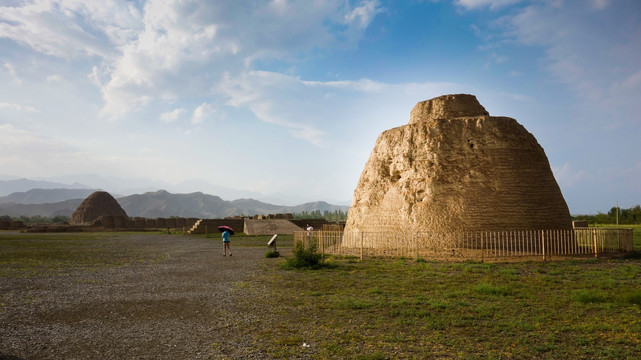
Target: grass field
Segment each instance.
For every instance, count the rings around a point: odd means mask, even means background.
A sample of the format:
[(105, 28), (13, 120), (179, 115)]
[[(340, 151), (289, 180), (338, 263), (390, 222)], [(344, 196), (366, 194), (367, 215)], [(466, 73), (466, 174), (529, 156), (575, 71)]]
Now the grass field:
[[(272, 343), (271, 354), (276, 358), (297, 358), (312, 350), (320, 358), (386, 359), (439, 358), (483, 359), (528, 358), (616, 359), (641, 357), (641, 261), (632, 259), (513, 263), (508, 264), (424, 262), (406, 259), (377, 259), (362, 261), (351, 258), (330, 258), (332, 268), (315, 271), (284, 271), (274, 260), (256, 284), (269, 284), (270, 293), (263, 301), (268, 301), (280, 321), (270, 325), (274, 330), (260, 332), (264, 344)], [(310, 344), (310, 348), (302, 348), (303, 343)]]
[(74, 270), (83, 269), (87, 270), (124, 265), (134, 262), (149, 261), (156, 261), (160, 259), (151, 259), (143, 247), (134, 252), (123, 252), (118, 247), (119, 236), (126, 233), (107, 232), (103, 233), (36, 233), (27, 235), (21, 234), (13, 234), (9, 232), (0, 232), (0, 278), (11, 276), (25, 277), (39, 275), (64, 274)]
[[(554, 262), (488, 263), (469, 262), (451, 263), (409, 259), (370, 259), (363, 261), (349, 257), (330, 257), (326, 259), (327, 267), (313, 271), (283, 270), (283, 258), (265, 259), (261, 271), (249, 281), (236, 288), (237, 303), (259, 319), (243, 325), (270, 358), (371, 359), (420, 359), (429, 358), (496, 359), (514, 358), (531, 359), (608, 359), (641, 358), (641, 257), (638, 252), (626, 258), (612, 259), (582, 259)], [(32, 234), (27, 241), (23, 235), (0, 234), (0, 278), (63, 274), (76, 270), (89, 271), (100, 268), (126, 265), (135, 262), (161, 262), (165, 259), (152, 257), (145, 247), (125, 252), (119, 249), (119, 233), (67, 234)], [(232, 247), (236, 249), (235, 256), (241, 256), (243, 247), (265, 247), (271, 236), (246, 236), (240, 234), (232, 237)], [(292, 246), (292, 237), (282, 236), (277, 245), (287, 255)], [(220, 234), (211, 234), (203, 238), (220, 243)], [(636, 249), (640, 244), (635, 234)]]

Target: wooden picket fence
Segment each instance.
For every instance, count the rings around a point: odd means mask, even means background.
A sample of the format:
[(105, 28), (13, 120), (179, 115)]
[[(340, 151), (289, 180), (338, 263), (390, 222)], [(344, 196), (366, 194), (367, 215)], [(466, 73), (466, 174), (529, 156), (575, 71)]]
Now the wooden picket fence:
[(592, 256), (597, 257), (601, 254), (628, 252), (633, 251), (633, 230), (618, 228), (577, 228), (570, 230), (543, 230), (460, 232), (450, 233), (428, 232), (354, 232), (332, 231), (302, 231), (294, 233), (294, 242), (302, 242), (307, 246), (313, 243), (317, 244), (318, 250), (324, 254), (357, 256), (362, 259), (366, 257), (410, 257), (439, 260), (455, 260), (506, 261), (520, 259), (538, 259), (547, 260), (553, 257), (561, 258), (579, 256)]

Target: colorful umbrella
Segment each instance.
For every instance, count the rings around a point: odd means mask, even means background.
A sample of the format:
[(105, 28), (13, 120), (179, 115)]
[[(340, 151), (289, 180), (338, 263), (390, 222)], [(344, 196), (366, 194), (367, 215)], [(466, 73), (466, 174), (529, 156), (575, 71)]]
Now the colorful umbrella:
[(231, 227), (223, 225), (224, 226), (219, 226), (218, 229), (220, 232), (229, 231), (230, 233), (230, 235), (234, 235), (234, 231)]

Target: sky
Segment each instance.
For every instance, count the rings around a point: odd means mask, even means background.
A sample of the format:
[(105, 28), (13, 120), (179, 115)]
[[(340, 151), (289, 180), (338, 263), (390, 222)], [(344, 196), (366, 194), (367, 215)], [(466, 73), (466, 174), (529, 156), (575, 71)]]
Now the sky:
[(288, 0), (222, 1), (160, 0), (0, 0), (0, 180), (23, 178), (77, 182), (111, 191), (160, 186), (172, 192), (219, 191), (222, 197), (245, 196), (287, 205), (320, 200), (336, 204), (348, 204), (379, 133), (406, 124), (415, 103), (445, 94), (473, 93), (491, 115), (513, 117), (535, 136), (544, 151), (572, 214), (596, 214), (617, 205), (626, 208), (641, 204), (641, 2), (637, 0), (403, 0)]

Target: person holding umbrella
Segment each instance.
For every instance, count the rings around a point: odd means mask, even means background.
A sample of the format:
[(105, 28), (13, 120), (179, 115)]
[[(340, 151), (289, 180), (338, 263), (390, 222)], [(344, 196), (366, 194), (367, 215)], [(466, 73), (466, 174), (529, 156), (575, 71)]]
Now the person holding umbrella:
[(223, 248), (223, 256), (227, 256), (227, 251), (229, 251), (229, 255), (231, 258), (232, 254), (230, 246), (230, 235), (231, 235), (235, 234), (232, 228), (228, 226), (220, 226), (219, 225), (218, 230), (222, 232)]

